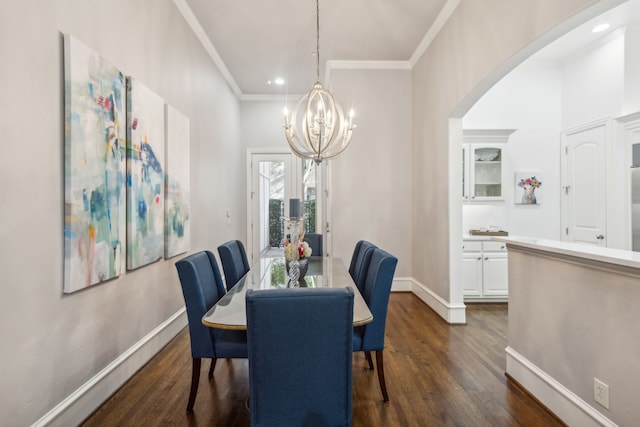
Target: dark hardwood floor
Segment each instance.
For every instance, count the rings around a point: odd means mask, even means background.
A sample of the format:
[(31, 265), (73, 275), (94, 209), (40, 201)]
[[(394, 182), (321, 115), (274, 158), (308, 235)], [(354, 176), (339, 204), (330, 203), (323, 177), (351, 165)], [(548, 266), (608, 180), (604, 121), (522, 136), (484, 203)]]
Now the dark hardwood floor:
[[(467, 325), (449, 325), (412, 293), (391, 293), (386, 330), (385, 371), (390, 402), (383, 403), (376, 372), (369, 371), (363, 353), (354, 353), (353, 378), (353, 426), (559, 426), (564, 425), (523, 390), (505, 377), (506, 362), (507, 304), (469, 304), (467, 310)], [(218, 360), (213, 380), (207, 378), (209, 362), (203, 363), (200, 384), (193, 414), (187, 414), (185, 410), (190, 385), (191, 363), (188, 331), (185, 329), (90, 417), (84, 422), (85, 426), (250, 426), (249, 413), (246, 407), (248, 395), (248, 369), (246, 360)]]

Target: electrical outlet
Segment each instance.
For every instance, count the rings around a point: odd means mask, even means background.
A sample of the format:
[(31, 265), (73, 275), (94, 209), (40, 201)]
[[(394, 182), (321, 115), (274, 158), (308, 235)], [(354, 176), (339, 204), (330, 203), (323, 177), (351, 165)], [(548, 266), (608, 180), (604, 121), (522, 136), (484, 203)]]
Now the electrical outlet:
[(596, 378), (594, 378), (594, 397), (595, 401), (604, 407), (604, 408), (609, 409), (609, 386)]

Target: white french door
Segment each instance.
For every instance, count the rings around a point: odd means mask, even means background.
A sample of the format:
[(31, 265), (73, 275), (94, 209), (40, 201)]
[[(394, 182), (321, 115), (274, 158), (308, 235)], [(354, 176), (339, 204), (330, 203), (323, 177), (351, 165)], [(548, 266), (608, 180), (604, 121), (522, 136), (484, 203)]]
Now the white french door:
[(262, 254), (275, 253), (282, 237), (282, 218), (289, 215), (289, 199), (296, 198), (304, 201), (306, 210), (305, 226), (306, 232), (324, 232), (321, 227), (325, 204), (319, 195), (327, 193), (321, 191), (321, 178), (320, 169), (311, 161), (304, 161), (298, 158), (289, 151), (263, 150), (247, 150), (247, 254), (251, 263), (256, 262)]

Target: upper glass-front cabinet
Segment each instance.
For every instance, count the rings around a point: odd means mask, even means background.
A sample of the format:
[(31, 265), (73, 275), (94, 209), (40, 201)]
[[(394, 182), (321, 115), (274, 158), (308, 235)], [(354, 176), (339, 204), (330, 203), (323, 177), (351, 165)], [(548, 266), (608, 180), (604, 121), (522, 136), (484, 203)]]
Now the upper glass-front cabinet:
[(468, 201), (481, 201), (504, 200), (504, 191), (503, 184), (505, 176), (504, 172), (505, 168), (503, 162), (505, 145), (510, 135), (515, 130), (464, 130), (463, 157), (463, 200)]

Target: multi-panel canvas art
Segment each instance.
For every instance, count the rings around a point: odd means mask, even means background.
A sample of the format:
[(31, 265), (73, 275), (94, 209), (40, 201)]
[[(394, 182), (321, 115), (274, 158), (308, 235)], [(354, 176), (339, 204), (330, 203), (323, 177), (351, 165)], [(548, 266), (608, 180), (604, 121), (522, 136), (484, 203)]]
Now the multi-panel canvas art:
[(129, 78), (127, 106), (127, 264), (129, 270), (135, 269), (161, 259), (164, 251), (164, 146), (165, 142), (164, 127), (164, 102), (162, 98), (133, 78)]
[(189, 155), (189, 119), (170, 105), (165, 106), (166, 158), (165, 181), (166, 188), (165, 197), (165, 259), (186, 252), (189, 248), (190, 227), (189, 196), (189, 166), (190, 162)]
[(190, 233), (189, 170), (189, 118), (165, 103), (162, 98), (133, 78), (125, 78), (123, 72), (70, 35), (64, 35), (65, 130), (65, 154), (64, 293), (70, 293), (118, 277), (127, 269), (132, 270), (154, 262), (164, 257), (169, 258), (188, 251)]
[(119, 276), (123, 270), (122, 260), (124, 247), (126, 223), (125, 210), (125, 140), (126, 132), (125, 109), (126, 81), (122, 72), (99, 55), (71, 36), (64, 35), (65, 130), (65, 158), (64, 283), (63, 288), (65, 293), (70, 293)]

